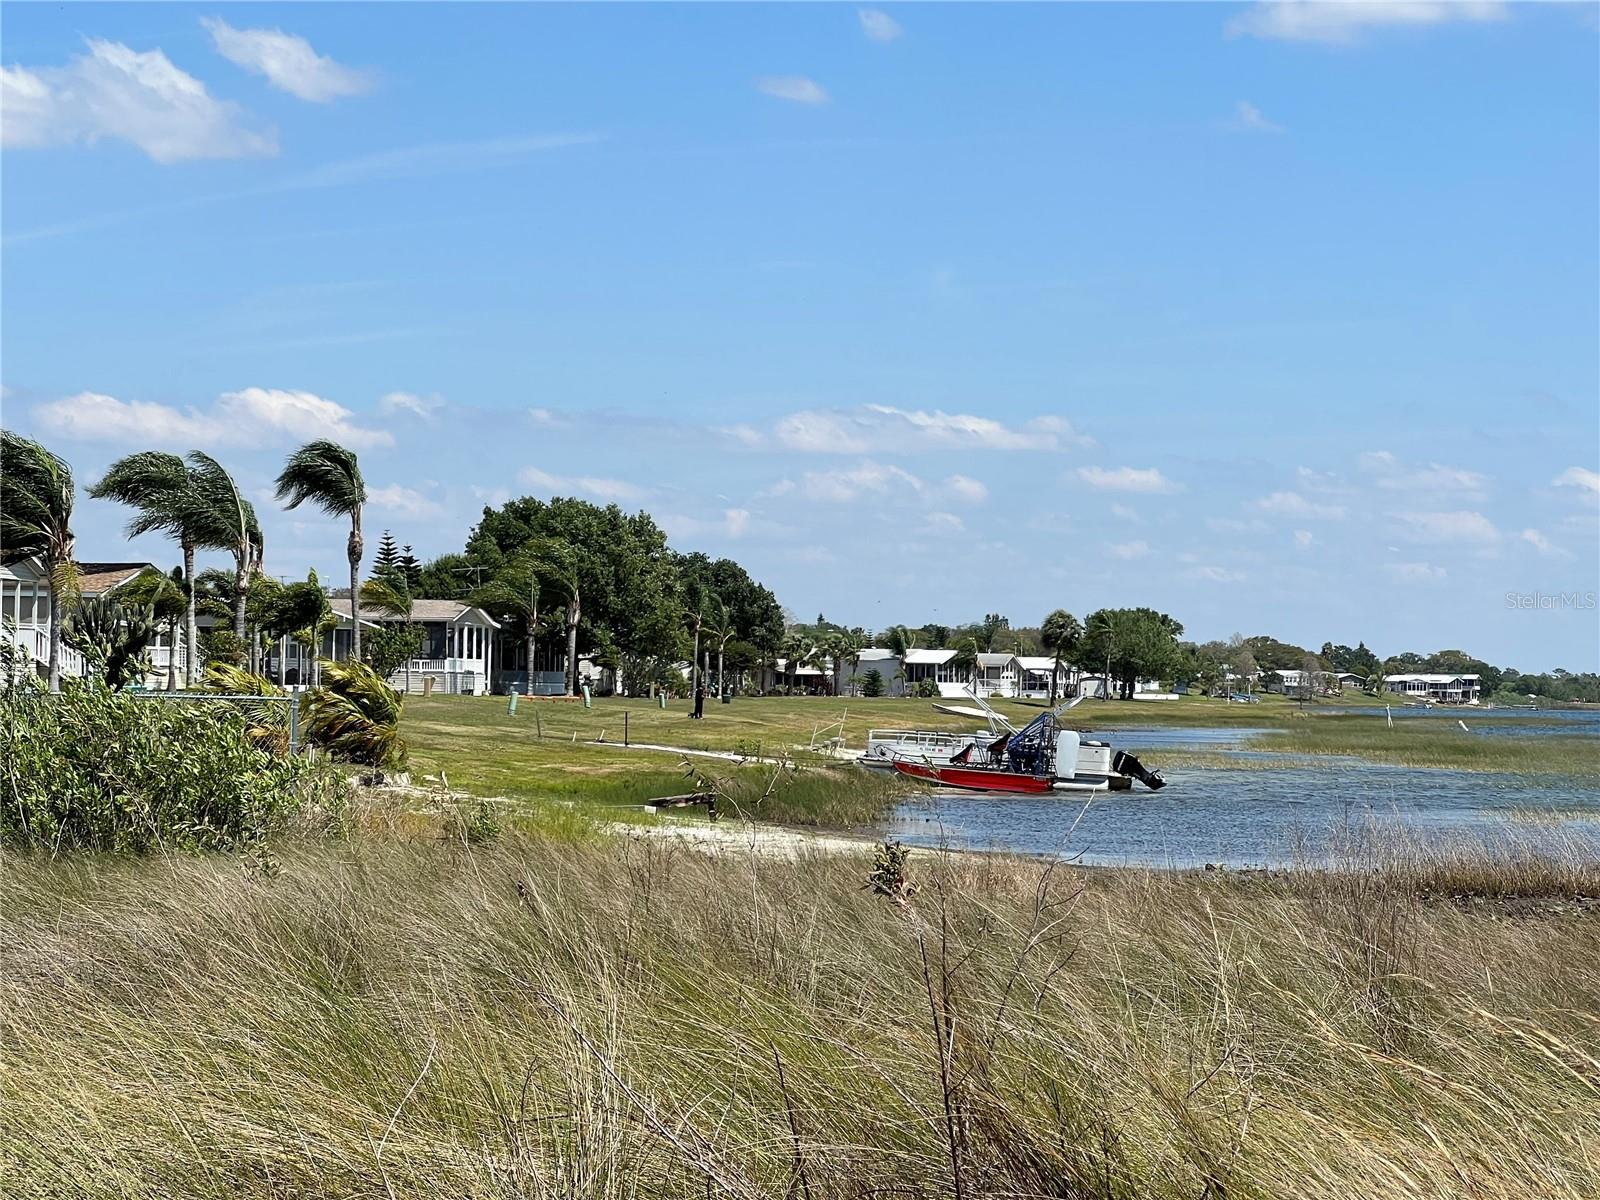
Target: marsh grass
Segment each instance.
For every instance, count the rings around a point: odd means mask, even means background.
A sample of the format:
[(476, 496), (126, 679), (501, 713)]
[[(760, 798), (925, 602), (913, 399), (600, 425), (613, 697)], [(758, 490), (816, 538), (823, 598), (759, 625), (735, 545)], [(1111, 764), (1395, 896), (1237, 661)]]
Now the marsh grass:
[[(871, 853), (776, 862), (734, 852), (706, 854), (641, 837), (577, 839), (515, 830), (477, 845), (392, 814), (359, 817), (347, 839), (286, 843), (270, 876), (228, 858), (7, 860), (0, 884), (0, 1004), (5, 1036), (0, 1134), (8, 1195), (164, 1197), (1152, 1197), (1590, 1197), (1599, 1193), (1600, 919), (1564, 907), (1481, 907), (1442, 899), (1443, 869), (1406, 845), (1356, 870), (1301, 869), (1262, 875), (1089, 871), (988, 857), (911, 853), (903, 906), (870, 891)], [(1593, 856), (1541, 873), (1536, 889), (1593, 885)], [(1470, 846), (1447, 863), (1456, 886), (1471, 877)], [(1503, 881), (1530, 866), (1512, 853), (1491, 870)]]

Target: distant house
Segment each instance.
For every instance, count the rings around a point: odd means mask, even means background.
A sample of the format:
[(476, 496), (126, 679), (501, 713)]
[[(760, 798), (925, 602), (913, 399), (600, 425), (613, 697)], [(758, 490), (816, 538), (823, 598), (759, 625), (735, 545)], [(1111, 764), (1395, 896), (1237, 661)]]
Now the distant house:
[[(1047, 700), (1052, 693), (1059, 699), (1068, 697), (1077, 675), (1076, 669), (1063, 663), (1058, 666), (1052, 656), (1017, 656), (1018, 674), (1018, 696)], [(1055, 688), (1051, 687), (1051, 676), (1055, 676)]]
[[(401, 665), (389, 679), (391, 685), (403, 691), (477, 695), (489, 694), (493, 683), (491, 667), (499, 637), (500, 624), (484, 610), (455, 600), (421, 599), (412, 602), (408, 621), (423, 626), (424, 639), (420, 655)], [(337, 624), (323, 636), (315, 654), (325, 659), (348, 660), (352, 647), (351, 605), (348, 596), (331, 598), (329, 603)], [(283, 639), (269, 657), (269, 671), (278, 678), (277, 654), (283, 654), (282, 677), (289, 683), (310, 683), (312, 671), (312, 653), (291, 639)], [(399, 618), (364, 608), (361, 619), (363, 629), (377, 629), (402, 622)]]
[(876, 670), (882, 679), (884, 696), (899, 696), (905, 694), (904, 666), (901, 658), (890, 649), (879, 647), (866, 647), (861, 650), (855, 664), (848, 667), (844, 680), (847, 689), (857, 694), (862, 692), (864, 678), (869, 671)]
[(916, 648), (908, 651), (905, 660), (905, 670), (908, 690), (914, 691), (925, 681), (931, 681), (937, 688), (941, 696), (953, 698), (964, 696), (971, 679), (970, 673), (953, 667), (950, 662), (957, 656), (954, 649), (932, 649)]
[[(51, 626), (48, 582), (42, 565), (37, 559), (27, 559), (8, 567), (0, 567), (0, 616), (10, 640), (19, 647), (41, 675), (48, 670), (48, 652)], [(109, 597), (155, 564), (147, 562), (116, 562), (86, 561), (75, 563), (80, 598)], [(152, 677), (165, 676), (170, 657), (175, 654), (180, 673), (187, 661), (180, 633), (171, 635), (161, 630), (148, 648), (152, 665)], [(59, 650), (63, 677), (81, 677), (89, 670), (82, 655), (63, 641)], [(175, 636), (179, 645), (170, 644)]]
[(977, 655), (977, 664), (973, 671), (972, 686), (979, 696), (989, 697), (1015, 698), (1018, 694), (1020, 670), (1015, 654), (983, 652)]
[(1459, 704), (1477, 704), (1480, 696), (1480, 675), (1474, 674), (1424, 673), (1386, 675), (1383, 682), (1385, 691), (1406, 697), (1434, 703)]
[(1330, 691), (1335, 687), (1340, 691), (1350, 688), (1360, 689), (1366, 686), (1367, 676), (1357, 672), (1343, 671), (1331, 673), (1330, 678)]

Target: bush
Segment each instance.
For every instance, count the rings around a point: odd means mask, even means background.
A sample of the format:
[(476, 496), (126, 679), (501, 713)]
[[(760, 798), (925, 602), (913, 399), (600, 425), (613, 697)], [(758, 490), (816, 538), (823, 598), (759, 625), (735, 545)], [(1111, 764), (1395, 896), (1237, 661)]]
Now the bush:
[(345, 761), (381, 768), (400, 768), (408, 755), (406, 745), (398, 732), (403, 700), (371, 666), (357, 662), (327, 662), (323, 668), (324, 686), (308, 694), (306, 732), (309, 739)]
[(50, 697), (30, 685), (0, 692), (0, 837), (6, 844), (63, 850), (146, 851), (159, 846), (190, 851), (241, 848), (257, 841), (308, 803), (341, 804), (345, 785), (339, 777), (306, 761), (276, 755), (251, 745), (243, 713), (225, 702), (181, 701), (123, 695), (89, 684)]
[(925, 678), (917, 683), (914, 693), (917, 698), (938, 699), (940, 694), (936, 682)]

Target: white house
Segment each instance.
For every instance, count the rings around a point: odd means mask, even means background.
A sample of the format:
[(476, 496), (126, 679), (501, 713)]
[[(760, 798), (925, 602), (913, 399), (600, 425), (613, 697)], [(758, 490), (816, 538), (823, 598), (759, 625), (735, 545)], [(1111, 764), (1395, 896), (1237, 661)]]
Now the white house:
[[(421, 655), (401, 665), (389, 679), (391, 685), (403, 691), (419, 693), (425, 690), (453, 694), (484, 695), (491, 690), (491, 670), (500, 624), (484, 610), (455, 600), (423, 599), (413, 600), (408, 621), (423, 626), (424, 638)], [(324, 636), (319, 652), (323, 658), (348, 659), (352, 640), (349, 597), (332, 598), (329, 603), (338, 624)], [(397, 623), (399, 619), (364, 608), (361, 619), (364, 628)], [(296, 666), (295, 650), (301, 649), (292, 644), (287, 662)], [(308, 673), (309, 661), (297, 664)]]
[(1008, 653), (982, 652), (977, 655), (977, 664), (973, 672), (972, 688), (981, 696), (990, 697), (1014, 698), (1018, 695), (1020, 670), (1016, 656)]
[[(6, 635), (34, 665), (40, 675), (47, 673), (51, 622), (48, 585), (44, 568), (38, 560), (29, 558), (8, 567), (0, 566), (0, 620)], [(113, 594), (154, 565), (147, 562), (75, 562), (80, 598), (94, 598)], [(178, 669), (181, 675), (187, 659), (179, 631), (171, 635), (161, 630), (149, 648), (152, 665), (152, 678), (165, 678), (169, 660), (175, 655)], [(63, 677), (82, 677), (88, 670), (82, 654), (62, 641), (58, 656)]]
[[(1018, 696), (1047, 700), (1052, 693), (1059, 699), (1069, 696), (1071, 687), (1076, 677), (1076, 670), (1064, 663), (1058, 666), (1052, 656), (1016, 656), (1019, 675)], [(1052, 690), (1052, 675), (1055, 685)]]
[(1478, 704), (1480, 692), (1480, 678), (1479, 674), (1409, 673), (1384, 676), (1384, 689), (1388, 692), (1433, 703), (1458, 704)]
[(932, 649), (916, 648), (908, 651), (904, 666), (908, 691), (915, 691), (924, 680), (934, 682), (941, 696), (954, 698), (964, 696), (971, 676), (967, 671), (955, 669), (950, 662), (957, 656), (954, 649)]
[(882, 678), (884, 696), (900, 696), (906, 693), (906, 685), (901, 658), (890, 649), (879, 647), (867, 647), (862, 649), (853, 665), (848, 666), (844, 679), (846, 688), (861, 695), (866, 674), (875, 669)]

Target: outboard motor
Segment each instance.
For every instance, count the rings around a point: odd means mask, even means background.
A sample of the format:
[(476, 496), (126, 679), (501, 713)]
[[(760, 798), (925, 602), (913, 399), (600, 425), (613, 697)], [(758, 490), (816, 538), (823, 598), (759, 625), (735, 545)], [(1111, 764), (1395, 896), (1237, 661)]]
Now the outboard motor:
[(1150, 771), (1133, 755), (1124, 751), (1118, 751), (1113, 758), (1113, 770), (1138, 780), (1151, 790), (1159, 790), (1167, 784), (1158, 771)]

